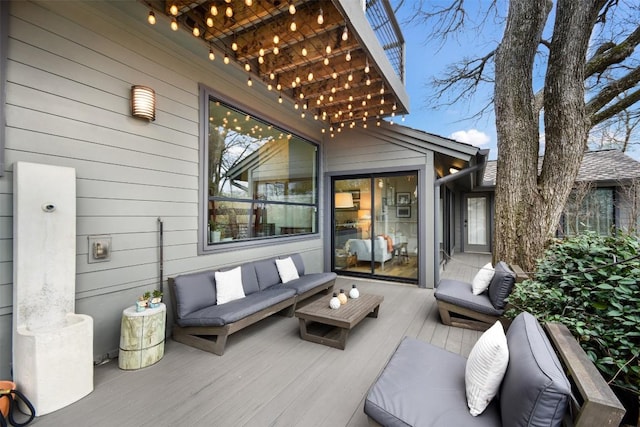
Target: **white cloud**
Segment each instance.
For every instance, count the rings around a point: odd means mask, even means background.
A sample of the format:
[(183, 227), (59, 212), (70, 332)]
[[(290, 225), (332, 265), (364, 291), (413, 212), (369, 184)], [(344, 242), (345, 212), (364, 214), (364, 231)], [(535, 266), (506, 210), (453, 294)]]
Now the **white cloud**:
[(469, 144), (480, 147), (489, 144), (490, 140), (489, 136), (483, 132), (476, 129), (471, 129), (467, 130), (462, 130), (454, 132), (448, 137), (460, 142)]

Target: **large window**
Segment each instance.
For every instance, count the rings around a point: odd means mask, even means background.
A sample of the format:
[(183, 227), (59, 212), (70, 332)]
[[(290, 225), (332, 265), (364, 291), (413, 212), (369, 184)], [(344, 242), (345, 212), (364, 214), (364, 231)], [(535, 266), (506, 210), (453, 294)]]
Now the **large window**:
[(611, 231), (615, 224), (614, 219), (614, 193), (613, 188), (589, 188), (582, 191), (574, 190), (565, 206), (564, 217), (565, 235), (575, 235), (585, 231), (594, 231), (601, 235), (608, 235)]
[(206, 241), (209, 247), (243, 241), (313, 233), (317, 233), (317, 174), (317, 146), (301, 137), (225, 103), (205, 91), (208, 114), (207, 140), (204, 149), (208, 187), (205, 199), (207, 220)]

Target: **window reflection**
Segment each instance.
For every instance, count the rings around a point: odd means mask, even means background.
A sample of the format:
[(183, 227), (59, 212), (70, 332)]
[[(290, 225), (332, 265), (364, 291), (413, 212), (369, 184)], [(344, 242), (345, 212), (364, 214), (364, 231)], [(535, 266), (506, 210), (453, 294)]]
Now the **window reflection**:
[(209, 106), (209, 128), (207, 152), (208, 166), (208, 242), (212, 244), (276, 236), (317, 233), (317, 146), (310, 142), (210, 97)]

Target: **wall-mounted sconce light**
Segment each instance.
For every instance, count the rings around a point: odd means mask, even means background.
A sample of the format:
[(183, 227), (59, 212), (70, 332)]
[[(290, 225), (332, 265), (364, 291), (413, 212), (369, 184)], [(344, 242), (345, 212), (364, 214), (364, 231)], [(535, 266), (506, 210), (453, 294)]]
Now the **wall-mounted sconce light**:
[(131, 86), (131, 112), (132, 116), (152, 121), (155, 121), (155, 114), (156, 100), (155, 91), (149, 87), (138, 85)]

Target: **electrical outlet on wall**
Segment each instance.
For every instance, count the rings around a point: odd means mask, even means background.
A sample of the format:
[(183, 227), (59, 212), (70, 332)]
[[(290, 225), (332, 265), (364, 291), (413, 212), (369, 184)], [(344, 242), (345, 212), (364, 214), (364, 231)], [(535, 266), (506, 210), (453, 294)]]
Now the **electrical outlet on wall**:
[(110, 261), (112, 248), (111, 245), (111, 237), (103, 235), (97, 235), (95, 236), (88, 236), (88, 263), (106, 262)]

